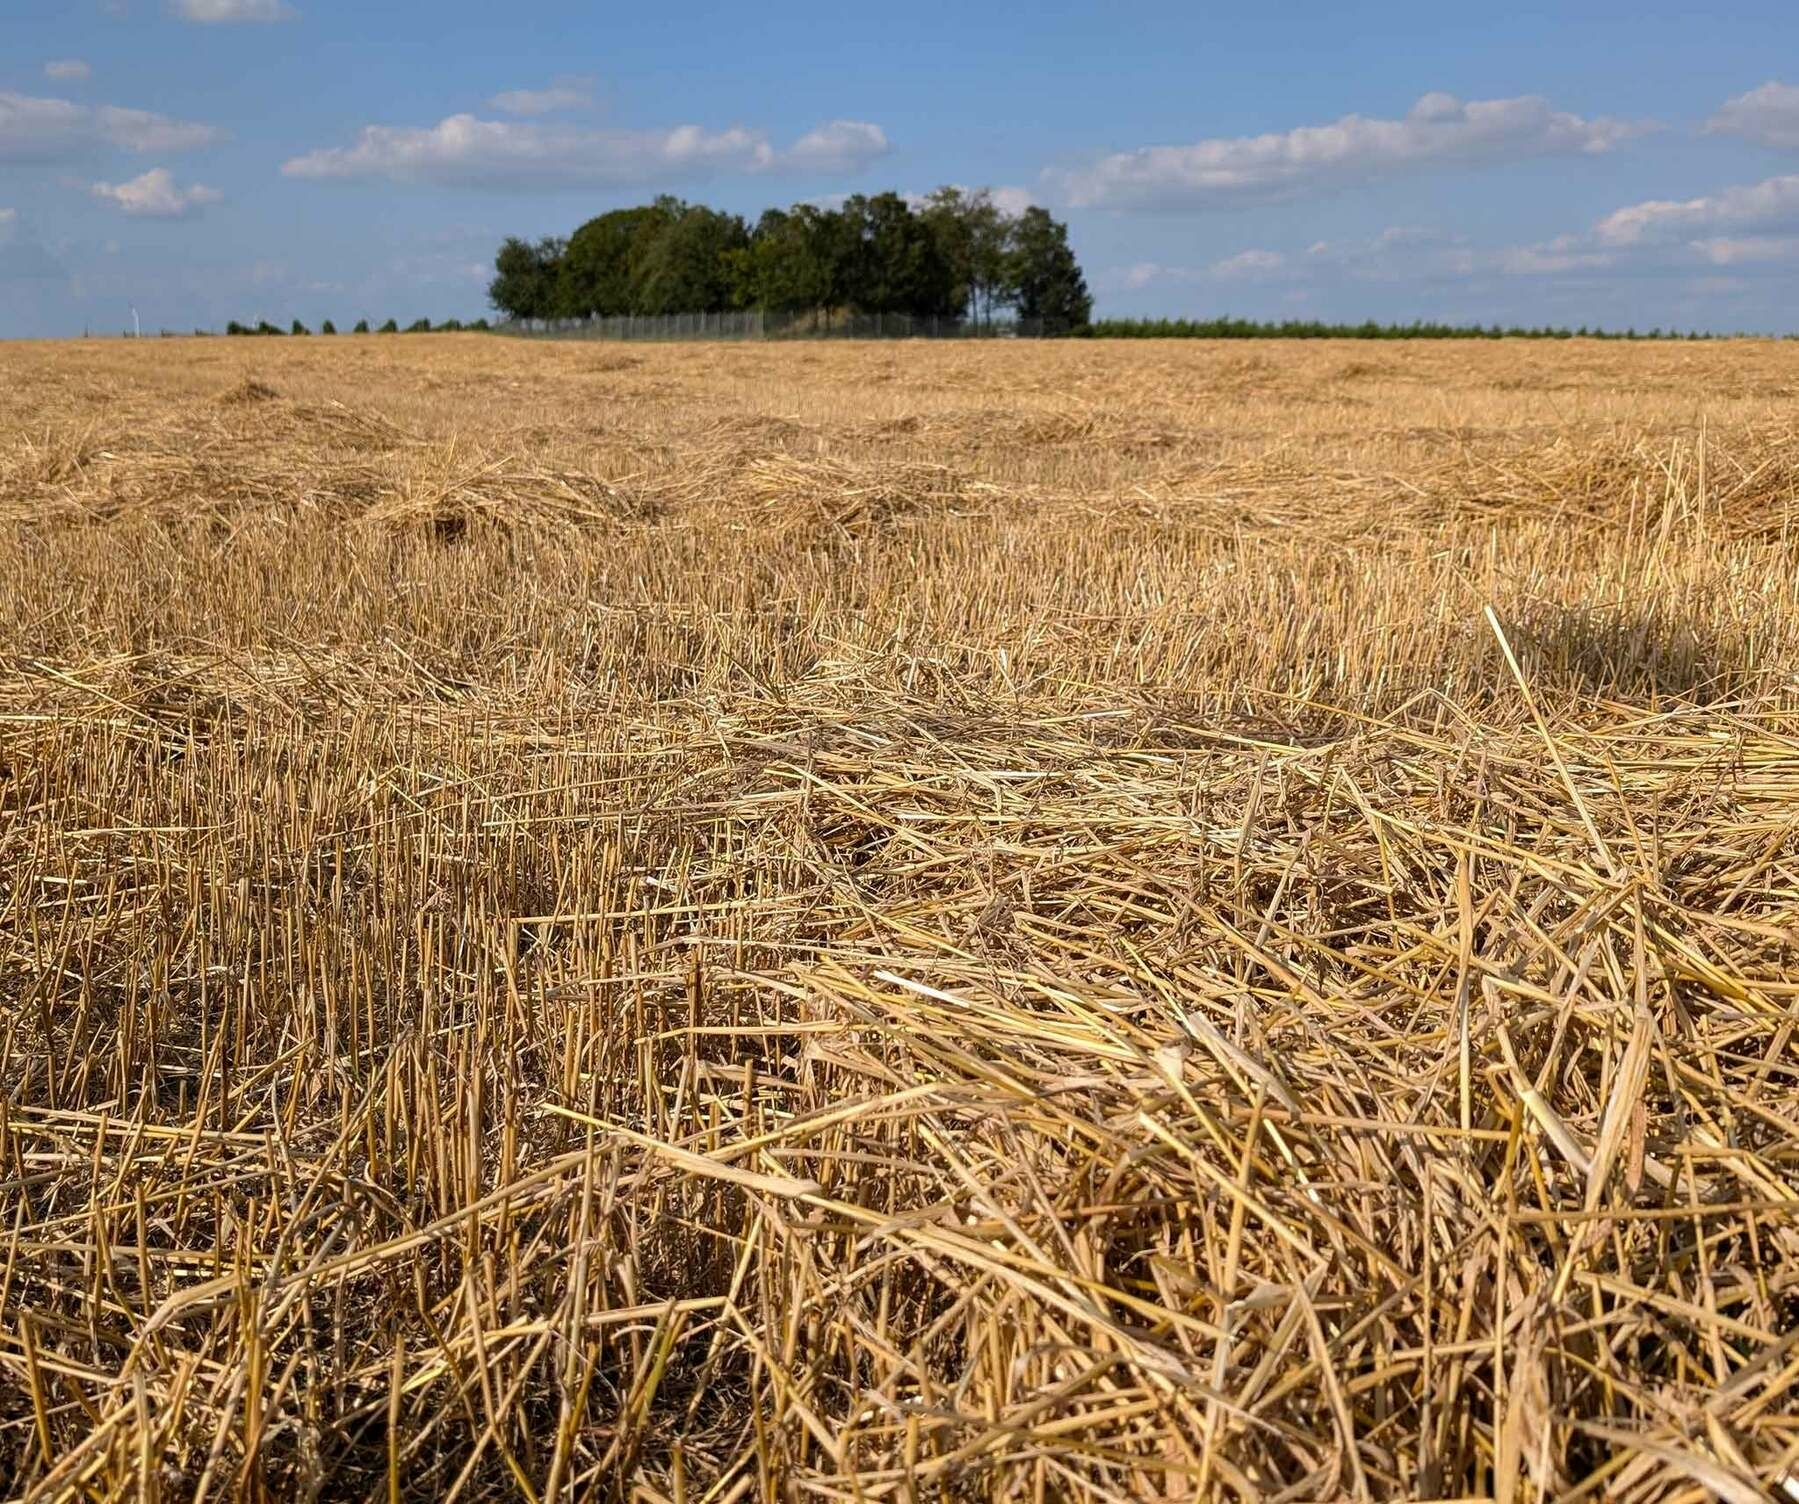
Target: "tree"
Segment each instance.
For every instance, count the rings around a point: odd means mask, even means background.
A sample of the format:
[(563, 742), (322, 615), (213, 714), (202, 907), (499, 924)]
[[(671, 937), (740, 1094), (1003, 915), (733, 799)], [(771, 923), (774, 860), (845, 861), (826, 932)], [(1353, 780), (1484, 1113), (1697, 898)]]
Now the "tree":
[(330, 319), (326, 319), (321, 323), (320, 330), (320, 335), (330, 336), (338, 334), (334, 324)]
[(839, 291), (842, 232), (841, 217), (815, 206), (802, 204), (785, 211), (773, 208), (765, 212), (735, 260), (737, 300), (741, 305), (788, 313), (810, 310), (828, 310), (843, 301)]
[(920, 216), (930, 231), (951, 273), (955, 305), (977, 320), (990, 323), (995, 308), (1008, 301), (1007, 250), (1014, 223), (996, 204), (986, 188), (972, 193), (948, 185), (935, 191), (927, 200)]
[(394, 319), (390, 318), (382, 324), (377, 332), (381, 334), (396, 334), (399, 332), (397, 323)]
[(1044, 208), (1033, 206), (1025, 210), (1014, 225), (1008, 262), (1009, 289), (1021, 319), (1041, 322), (1047, 332), (1062, 333), (1083, 328), (1091, 321), (1092, 301), (1081, 269), (1068, 243), (1066, 226), (1053, 219)]
[[(734, 306), (737, 279), (733, 272), (740, 254), (750, 242), (742, 219), (701, 206), (680, 204), (672, 206), (672, 216), (648, 244), (633, 279), (633, 311), (651, 315), (721, 311)], [(659, 208), (669, 201), (658, 200)]]
[(895, 192), (849, 198), (839, 210), (804, 204), (764, 212), (751, 231), (740, 217), (665, 195), (646, 205), (610, 211), (586, 221), (569, 240), (508, 238), (499, 249), (489, 293), (493, 306), (510, 319), (709, 313), (740, 307), (830, 315), (843, 307), (866, 313), (990, 321), (999, 308), (1016, 305), (1022, 315), (1056, 332), (1086, 328), (1092, 304), (1063, 226), (1037, 207), (1013, 219), (988, 192), (945, 187), (917, 207)]
[(545, 238), (534, 245), (511, 236), (502, 245), (495, 259), (496, 275), (489, 287), (489, 298), (494, 307), (514, 319), (550, 318), (556, 315), (560, 266), (566, 247), (565, 242), (554, 238)]
[(560, 262), (556, 300), (557, 312), (565, 317), (612, 316), (635, 312), (634, 290), (649, 246), (673, 219), (678, 200), (660, 199), (652, 205), (616, 210), (588, 221), (570, 237)]
[(300, 320), (296, 319), (292, 321), (290, 333), (295, 336), (306, 336), (310, 332), (304, 324)]
[(846, 201), (841, 214), (849, 240), (848, 301), (865, 314), (904, 313), (919, 316), (956, 313), (954, 276), (928, 229), (899, 194), (886, 191), (871, 198), (857, 194)]
[(432, 332), (432, 324), (428, 318), (421, 318), (409, 325), (406, 331), (409, 334), (427, 334)]
[(365, 318), (359, 320), (352, 330), (353, 334), (365, 335), (370, 333), (370, 328), (369, 321)]

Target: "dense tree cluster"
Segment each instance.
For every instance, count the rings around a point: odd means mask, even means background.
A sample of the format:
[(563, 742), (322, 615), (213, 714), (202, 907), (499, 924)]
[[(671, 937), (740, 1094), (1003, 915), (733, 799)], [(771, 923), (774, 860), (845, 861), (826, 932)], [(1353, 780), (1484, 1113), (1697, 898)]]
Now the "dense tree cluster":
[(836, 209), (809, 204), (765, 211), (753, 226), (738, 216), (669, 197), (600, 215), (565, 239), (507, 240), (499, 250), (489, 299), (513, 320), (709, 313), (746, 309), (814, 316), (827, 323), (836, 313), (893, 314), (988, 322), (1005, 310), (1060, 332), (1083, 329), (1091, 317), (1091, 298), (1063, 225), (1037, 206), (1009, 215), (986, 193), (944, 187), (917, 205), (894, 192), (852, 196)]

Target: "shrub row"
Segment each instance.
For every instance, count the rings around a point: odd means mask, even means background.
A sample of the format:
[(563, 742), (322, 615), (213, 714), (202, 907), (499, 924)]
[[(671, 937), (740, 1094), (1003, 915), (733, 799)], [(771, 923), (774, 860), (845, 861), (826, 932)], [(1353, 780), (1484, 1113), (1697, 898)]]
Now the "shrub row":
[[(228, 323), (225, 331), (228, 336), (307, 336), (313, 332), (297, 318), (286, 331), (264, 320), (250, 326), (234, 320)], [(435, 325), (428, 319), (418, 319), (403, 331), (410, 334), (469, 332), (487, 332), (491, 327), (487, 319), (482, 318), (466, 324), (454, 318)], [(396, 320), (390, 319), (372, 331), (368, 320), (362, 319), (352, 329), (352, 334), (396, 334), (402, 332)], [(317, 332), (322, 335), (334, 335), (338, 332), (333, 322), (326, 319)]]
[(1457, 339), (1537, 339), (1694, 340), (1715, 338), (1715, 335), (1662, 329), (1611, 331), (1583, 326), (1579, 328), (1460, 325), (1418, 321), (1407, 324), (1369, 322), (1346, 324), (1294, 320), (1271, 322), (1226, 317), (1208, 320), (1176, 319), (1102, 319), (1080, 332), (1090, 337), (1121, 339), (1351, 339), (1376, 340)]

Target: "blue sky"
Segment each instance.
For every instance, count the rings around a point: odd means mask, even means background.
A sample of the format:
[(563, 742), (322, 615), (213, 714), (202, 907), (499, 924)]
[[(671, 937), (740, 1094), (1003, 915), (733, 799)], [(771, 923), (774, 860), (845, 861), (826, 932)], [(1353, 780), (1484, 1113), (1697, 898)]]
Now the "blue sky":
[(1734, 0), (1727, 18), (1661, 0), (1474, 6), (1402, 3), (1131, 4), (823, 4), (808, 0), (632, 6), (531, 0), (0, 0), (0, 337), (121, 329), (135, 303), (148, 327), (220, 327), (226, 319), (470, 318), (484, 311), (486, 267), (504, 234), (565, 233), (594, 212), (668, 191), (740, 211), (852, 191), (986, 185), (1064, 216), (1103, 313), (1532, 321), (1799, 330), (1799, 25), (1790, 1)]

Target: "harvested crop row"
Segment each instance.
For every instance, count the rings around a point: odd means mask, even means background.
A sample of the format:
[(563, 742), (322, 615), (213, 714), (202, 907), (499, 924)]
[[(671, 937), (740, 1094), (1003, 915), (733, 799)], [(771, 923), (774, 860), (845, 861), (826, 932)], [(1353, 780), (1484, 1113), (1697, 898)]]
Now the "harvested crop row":
[[(0, 417), (0, 1471), (29, 1497), (952, 1497), (1764, 1497), (1799, 1478), (1799, 826), (1799, 593), (1786, 441), (1757, 394), (1789, 379), (1779, 347), (1404, 350), (1354, 373), (1331, 345), (1234, 355), (1115, 347), (598, 350), (441, 337), (368, 346), (11, 348), (0, 372), (33, 397)], [(1699, 434), (1688, 393), (1710, 360), (1722, 385)], [(1387, 405), (1380, 431), (1357, 428), (1340, 389)], [(1544, 441), (1543, 382), (1567, 431)]]

